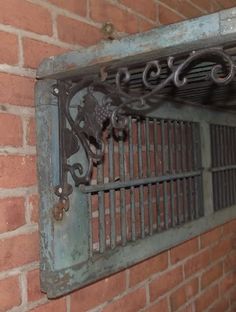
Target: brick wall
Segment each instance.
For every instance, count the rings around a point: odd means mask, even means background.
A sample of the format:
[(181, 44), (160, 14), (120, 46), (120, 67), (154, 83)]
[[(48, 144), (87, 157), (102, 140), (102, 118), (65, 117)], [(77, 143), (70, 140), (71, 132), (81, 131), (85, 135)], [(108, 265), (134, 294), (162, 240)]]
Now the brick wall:
[(110, 21), (115, 25), (118, 36), (143, 31), (162, 24), (167, 24), (236, 5), (236, 0), (185, 0), (135, 0), (23, 0), (0, 0), (0, 170), (0, 311), (66, 311), (118, 311), (236, 311), (236, 281), (234, 269), (236, 265), (236, 225), (235, 220), (229, 223), (133, 267), (60, 299), (50, 301), (39, 291), (38, 250), (38, 227), (37, 182), (35, 166), (36, 157), (35, 142), (34, 100), (34, 85), (35, 69), (43, 58), (96, 43), (102, 39), (100, 29), (103, 22)]

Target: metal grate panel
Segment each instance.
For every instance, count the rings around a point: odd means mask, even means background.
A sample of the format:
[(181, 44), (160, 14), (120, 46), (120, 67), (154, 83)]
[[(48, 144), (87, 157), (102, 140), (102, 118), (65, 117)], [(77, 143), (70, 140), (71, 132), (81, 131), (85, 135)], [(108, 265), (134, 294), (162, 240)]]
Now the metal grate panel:
[(211, 138), (212, 160), (212, 168), (213, 194), (213, 198), (214, 210), (222, 209), (236, 204), (236, 127), (225, 126), (221, 125), (211, 125)]
[(155, 118), (133, 118), (129, 116), (128, 131), (109, 134), (105, 133), (107, 143), (104, 161), (97, 165), (93, 178), (89, 186), (81, 186), (81, 190), (87, 194), (90, 210), (90, 256), (98, 252), (103, 253), (120, 245), (124, 246), (130, 242), (144, 238), (196, 219), (203, 215), (202, 188), (199, 123), (169, 120), (159, 120)]

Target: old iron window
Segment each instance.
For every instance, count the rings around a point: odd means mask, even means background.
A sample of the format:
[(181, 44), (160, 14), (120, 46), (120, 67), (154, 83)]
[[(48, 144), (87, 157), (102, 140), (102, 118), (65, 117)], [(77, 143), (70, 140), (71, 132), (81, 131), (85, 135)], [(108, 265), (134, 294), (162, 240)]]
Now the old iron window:
[(36, 91), (37, 144), (40, 200), (41, 262), (41, 288), (50, 297), (57, 297), (145, 259), (224, 222), (236, 216), (235, 201), (235, 155), (236, 131), (235, 56), (236, 10), (232, 9), (111, 42), (79, 52), (73, 52), (47, 60), (39, 67)]

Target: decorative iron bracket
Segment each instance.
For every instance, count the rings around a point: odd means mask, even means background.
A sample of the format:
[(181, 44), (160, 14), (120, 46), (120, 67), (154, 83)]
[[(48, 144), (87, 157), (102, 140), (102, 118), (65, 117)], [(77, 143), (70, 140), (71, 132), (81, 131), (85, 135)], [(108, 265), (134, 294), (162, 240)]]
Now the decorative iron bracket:
[[(101, 72), (101, 77), (92, 77), (80, 80), (79, 82), (74, 83), (66, 81), (59, 81), (53, 88), (53, 94), (58, 97), (59, 125), (59, 175), (60, 183), (55, 188), (55, 193), (59, 198), (59, 202), (54, 208), (54, 216), (56, 220), (62, 220), (64, 211), (69, 210), (69, 197), (73, 190), (73, 186), (68, 183), (68, 173), (72, 177), (76, 186), (89, 183), (91, 176), (94, 162), (102, 161), (104, 153), (104, 143), (102, 137), (102, 133), (106, 123), (111, 130), (112, 128), (124, 129), (126, 125), (126, 118), (127, 110), (138, 111), (144, 109), (148, 105), (148, 101), (152, 96), (156, 95), (168, 85), (172, 84), (178, 88), (182, 87), (188, 83), (186, 76), (190, 69), (198, 63), (209, 61), (214, 62), (208, 79), (219, 85), (225, 85), (232, 81), (235, 75), (236, 67), (231, 56), (224, 52), (223, 48), (211, 48), (203, 50), (193, 51), (181, 64), (175, 65), (175, 58), (171, 56), (166, 60), (166, 66), (169, 73), (165, 79), (161, 79), (162, 69), (160, 61), (156, 60), (148, 62), (144, 67), (142, 74), (143, 92), (138, 94), (128, 87), (133, 78), (128, 68), (124, 67), (118, 69), (115, 75), (115, 84), (109, 84), (106, 80), (107, 73)], [(80, 163), (68, 164), (68, 159), (74, 154), (78, 152), (80, 148), (83, 148), (88, 162), (86, 168)], [(75, 97), (81, 92), (83, 100), (78, 102)], [(71, 107), (77, 111), (74, 119), (71, 113)]]

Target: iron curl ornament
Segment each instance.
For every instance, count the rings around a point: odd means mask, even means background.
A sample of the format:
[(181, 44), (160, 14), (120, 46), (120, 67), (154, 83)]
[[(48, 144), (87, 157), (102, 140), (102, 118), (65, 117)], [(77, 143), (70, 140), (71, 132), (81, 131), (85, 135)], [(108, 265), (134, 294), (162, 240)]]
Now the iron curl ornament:
[[(131, 111), (133, 112), (142, 110), (152, 96), (156, 95), (167, 86), (171, 84), (178, 88), (185, 86), (188, 82), (186, 75), (197, 64), (208, 61), (213, 64), (210, 71), (208, 79), (218, 85), (225, 85), (229, 83), (235, 78), (236, 66), (232, 57), (221, 48), (210, 48), (191, 52), (180, 64), (176, 62), (176, 58), (172, 56), (168, 57), (166, 61), (168, 74), (160, 79), (163, 72), (162, 66), (160, 60), (153, 60), (146, 63), (142, 72), (141, 77), (144, 91), (137, 93), (130, 89), (129, 84), (132, 80), (132, 76), (128, 67), (122, 67), (118, 69), (115, 75), (115, 83), (109, 83), (106, 79), (107, 75), (98, 75), (91, 77), (82, 79), (78, 82), (58, 81), (54, 87), (52, 92), (58, 99), (59, 131), (59, 184), (55, 188), (55, 194), (59, 197), (59, 201), (53, 209), (53, 213), (56, 220), (62, 220), (64, 212), (69, 209), (69, 197), (73, 191), (73, 186), (68, 183), (68, 174), (70, 174), (76, 187), (90, 182), (94, 163), (103, 161), (104, 149), (105, 142), (103, 140), (102, 135), (105, 125), (111, 129), (121, 129), (125, 130), (127, 122), (127, 114)], [(82, 149), (85, 154), (87, 160), (87, 164), (77, 163), (69, 164), (68, 159)], [(81, 94), (82, 101), (77, 99), (77, 94)]]

